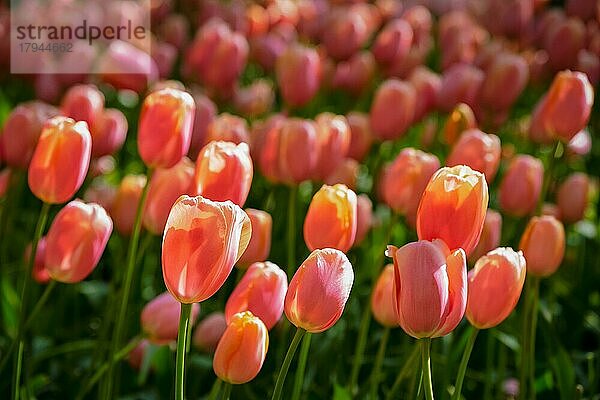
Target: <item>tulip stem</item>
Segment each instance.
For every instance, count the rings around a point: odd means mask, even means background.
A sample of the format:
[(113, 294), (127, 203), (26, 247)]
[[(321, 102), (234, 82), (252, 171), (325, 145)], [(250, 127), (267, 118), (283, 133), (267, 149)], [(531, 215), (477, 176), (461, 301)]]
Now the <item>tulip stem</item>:
[(221, 397), (221, 400), (229, 400), (230, 398), (232, 388), (232, 384), (227, 382), (225, 382), (223, 386), (223, 393)]
[(391, 388), (386, 397), (387, 400), (391, 400), (396, 398), (396, 394), (403, 380), (406, 379), (411, 371), (414, 371), (414, 365), (418, 358), (420, 350), (418, 346), (414, 346), (412, 351), (408, 359), (398, 374)]
[(297, 328), (296, 332), (289, 347), (282, 365), (279, 372), (276, 383), (274, 391), (272, 396), (272, 400), (280, 400), (281, 398), (283, 387), (290, 365), (298, 346), (304, 335), (307, 332), (301, 328)]
[(51, 205), (44, 202), (41, 209), (36, 226), (32, 243), (31, 250), (25, 273), (24, 281), (21, 293), (21, 301), (17, 331), (15, 339), (15, 343), (17, 343), (17, 354), (14, 361), (13, 378), (13, 399), (18, 400), (20, 393), (20, 382), (24, 349), (25, 345), (23, 337), (26, 323), (26, 317), (28, 305), (30, 287), (32, 278), (31, 277), (39, 242), (41, 238), (47, 221), (49, 212)]
[(540, 214), (542, 210), (546, 197), (548, 191), (553, 178), (554, 170), (558, 160), (562, 157), (564, 150), (561, 143), (558, 139), (554, 145), (552, 150), (548, 157), (548, 160), (544, 177), (542, 188), (536, 210), (536, 214)]
[(359, 334), (357, 340), (356, 350), (355, 352), (348, 388), (352, 394), (357, 387), (358, 377), (363, 360), (368, 337), (368, 333), (371, 319), (371, 312), (370, 307), (364, 307), (363, 313), (359, 329)]
[(538, 308), (539, 294), (540, 278), (534, 276), (533, 281), (533, 289), (531, 309), (531, 316), (530, 320), (531, 322), (529, 335), (529, 352), (528, 356), (529, 362), (528, 361), (529, 381), (530, 399), (535, 400), (536, 396), (535, 383), (535, 347), (537, 326)]
[(109, 354), (109, 364), (107, 378), (104, 392), (106, 398), (110, 399), (114, 398), (113, 393), (113, 386), (115, 371), (115, 358), (114, 356), (121, 345), (124, 325), (134, 273), (136, 257), (140, 235), (142, 218), (149, 189), (151, 179), (154, 171), (150, 168), (147, 173), (147, 179), (145, 184), (138, 204), (131, 238), (129, 244), (127, 255), (127, 262), (124, 281), (122, 286), (121, 299), (118, 310), (116, 322)]
[(303, 385), (304, 381), (305, 371), (311, 340), (312, 335), (308, 333), (304, 335), (301, 346), (298, 364), (298, 368), (296, 372), (293, 390), (291, 400), (299, 400)]
[(208, 400), (216, 400), (221, 389), (223, 382), (220, 378), (217, 378), (214, 383), (208, 396)]
[(421, 356), (422, 360), (423, 382), (423, 388), (425, 395), (426, 400), (433, 400), (434, 398), (433, 392), (431, 372), (430, 357), (430, 352), (431, 338), (422, 338), (421, 341)]
[(456, 379), (452, 400), (456, 400), (460, 399), (464, 378), (467, 368), (468, 362), (472, 352), (476, 339), (479, 329), (472, 326), (468, 327), (471, 331), (468, 338), (463, 354)]
[(295, 186), (290, 187), (289, 190), (288, 209), (287, 210), (288, 214), (287, 247), (287, 275), (292, 276), (296, 267), (295, 253), (296, 239), (296, 212), (297, 190), (297, 186), (293, 185)]
[(186, 350), (189, 333), (190, 323), (190, 316), (192, 308), (192, 304), (187, 304), (181, 303), (181, 309), (178, 334), (177, 345), (176, 368), (175, 395), (175, 400), (184, 400), (184, 384), (185, 364)]
[(381, 368), (385, 354), (390, 332), (390, 328), (386, 327), (383, 332), (382, 336), (381, 336), (379, 345), (375, 360), (371, 377), (370, 398), (374, 399), (378, 398), (378, 390), (380, 379), (381, 372)]

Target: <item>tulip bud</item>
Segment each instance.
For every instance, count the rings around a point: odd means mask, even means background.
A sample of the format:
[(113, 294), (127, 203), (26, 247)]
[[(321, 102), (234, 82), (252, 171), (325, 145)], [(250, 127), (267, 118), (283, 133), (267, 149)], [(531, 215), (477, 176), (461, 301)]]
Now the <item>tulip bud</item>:
[(228, 299), (225, 308), (225, 315), (229, 324), (234, 315), (240, 312), (249, 311), (262, 320), (269, 330), (274, 327), (281, 317), (284, 306), (284, 300), (288, 285), (286, 273), (276, 265), (268, 261), (254, 263), (248, 269)]
[(175, 202), (168, 217), (164, 232), (162, 248), (162, 261), (163, 277), (168, 290), (179, 302), (189, 304), (204, 301), (213, 295), (223, 284), (229, 275), (233, 267), (245, 250), (249, 242), (251, 234), (251, 226), (250, 219), (242, 209), (230, 202), (214, 202), (201, 196), (193, 197), (183, 195)]
[(434, 174), (424, 192), (420, 202), (417, 214), (417, 232), (420, 240), (428, 240), (441, 239), (453, 250), (459, 248), (463, 248), (468, 256), (478, 243), (482, 231), (488, 204), (488, 187), (483, 174), (473, 170), (467, 166), (462, 165), (453, 167), (444, 167)]
[(419, 66), (413, 70), (409, 78), (409, 82), (414, 86), (416, 92), (415, 121), (419, 121), (433, 109), (437, 103), (437, 99), (441, 86), (441, 77), (424, 66)]
[(318, 115), (315, 119), (317, 126), (317, 161), (315, 167), (315, 176), (320, 179), (323, 180), (333, 173), (342, 162), (348, 151), (350, 144), (350, 139), (351, 135), (349, 126), (345, 117), (326, 112)]
[(271, 247), (272, 219), (270, 214), (264, 211), (249, 208), (245, 210), (250, 219), (252, 228), (252, 234), (247, 249), (242, 255), (237, 266), (247, 266), (255, 262), (264, 261), (268, 258)]
[(235, 144), (244, 143), (248, 143), (249, 139), (248, 126), (246, 120), (238, 116), (227, 113), (224, 113), (219, 115), (208, 124), (205, 143), (209, 143), (212, 141), (218, 141), (231, 142)]
[(193, 128), (189, 152), (189, 156), (195, 161), (200, 150), (206, 143), (206, 138), (209, 125), (216, 116), (217, 112), (216, 106), (211, 99), (204, 95), (200, 94), (195, 94), (194, 99), (196, 106)]
[(521, 56), (512, 54), (502, 53), (496, 56), (493, 61), (486, 74), (481, 91), (481, 100), (482, 104), (491, 110), (500, 111), (508, 110), (517, 99), (527, 84), (529, 73), (528, 66), (525, 60)]
[(330, 247), (344, 252), (349, 250), (354, 242), (357, 228), (357, 198), (355, 193), (344, 185), (338, 184), (332, 186), (323, 185), (319, 191), (313, 197), (304, 221), (304, 238), (308, 248), (312, 250)]
[[(32, 272), (32, 277), (37, 283), (42, 284), (47, 284), (51, 279), (48, 271), (45, 266), (46, 241), (46, 237), (41, 237), (38, 243), (35, 256)], [(30, 260), (32, 247), (30, 242), (26, 248), (24, 258), (27, 264)]]
[(112, 154), (121, 148), (126, 138), (128, 127), (127, 119), (123, 113), (116, 109), (105, 109), (99, 118), (96, 130), (91, 132), (92, 138), (92, 156), (99, 157)]
[(542, 162), (537, 158), (527, 155), (517, 155), (510, 163), (507, 170), (504, 175), (499, 190), (499, 202), (502, 210), (512, 215), (520, 217), (530, 214), (534, 212), (538, 203), (542, 188), (544, 172), (544, 168)]
[(556, 71), (572, 67), (577, 59), (577, 54), (585, 46), (585, 26), (582, 21), (576, 18), (568, 18), (557, 22), (548, 28), (543, 45), (544, 49), (548, 52), (550, 64)]
[(240, 88), (235, 92), (234, 103), (237, 110), (245, 116), (254, 117), (259, 116), (268, 112), (271, 110), (275, 96), (272, 83), (264, 79), (256, 79), (251, 85), (244, 88)]
[(463, 132), (458, 140), (454, 145), (447, 159), (446, 166), (454, 166), (464, 164), (485, 175), (487, 182), (492, 182), (499, 167), (501, 155), (501, 146), (500, 139), (495, 135), (491, 134), (487, 134), (477, 129), (472, 129)]
[(183, 157), (180, 162), (171, 168), (167, 169), (159, 169), (155, 171), (151, 179), (145, 206), (143, 221), (144, 227), (149, 231), (157, 235), (162, 235), (170, 211), (172, 206), (179, 197), (190, 192), (192, 182), (194, 174), (194, 163), (186, 157)]
[(387, 255), (393, 257), (394, 263), (394, 278), (393, 295), (394, 307), (399, 324), (406, 333), (415, 338), (432, 338), (444, 336), (454, 330), (461, 320), (465, 312), (467, 299), (467, 282), (466, 259), (464, 251), (460, 248), (451, 253), (445, 243), (440, 240), (431, 241), (421, 240), (406, 245), (398, 249), (393, 246), (388, 246)]
[(475, 66), (467, 64), (455, 64), (444, 72), (438, 98), (438, 106), (441, 111), (448, 112), (452, 110), (458, 103), (464, 103), (473, 108), (477, 107), (481, 87), (484, 80), (484, 73)]
[(365, 50), (354, 55), (347, 61), (338, 63), (335, 70), (332, 82), (332, 87), (345, 90), (356, 96), (360, 95), (368, 89), (372, 83), (376, 68), (376, 64), (372, 55), (369, 51)]
[(103, 93), (93, 85), (81, 84), (70, 87), (61, 101), (61, 114), (76, 121), (86, 121), (93, 138), (100, 128), (100, 123), (104, 110), (104, 105), (105, 99)]
[(280, 129), (278, 143), (279, 149), (277, 155), (280, 178), (286, 182), (297, 184), (312, 177), (317, 160), (317, 129), (316, 124), (312, 121), (295, 118), (291, 118), (284, 121)]
[(410, 24), (403, 19), (398, 18), (388, 22), (380, 32), (374, 41), (372, 49), (374, 57), (378, 63), (383, 65), (395, 63), (403, 59), (407, 54), (413, 42), (413, 30)]
[(77, 122), (67, 117), (54, 117), (46, 122), (43, 129), (28, 169), (28, 181), (31, 191), (40, 199), (45, 202), (54, 204), (63, 203), (72, 198), (81, 186), (88, 171), (91, 154), (91, 138), (86, 122)]
[(371, 298), (371, 307), (375, 320), (383, 326), (392, 328), (398, 326), (398, 319), (394, 307), (394, 302), (393, 298), (394, 294), (394, 264), (388, 264), (381, 273), (374, 287)]
[(326, 248), (313, 251), (297, 270), (291, 281), (286, 295), (284, 308), (286, 316), (292, 324), (311, 333), (320, 333), (332, 327), (341, 316), (349, 296), (354, 279), (353, 267), (344, 253), (335, 249)]
[(348, 58), (358, 51), (365, 43), (369, 37), (369, 31), (365, 19), (358, 13), (352, 12), (348, 9), (341, 8), (332, 10), (328, 15), (328, 20), (325, 24), (325, 29), (322, 36), (322, 43), (330, 56), (336, 60), (344, 60)]
[(136, 370), (140, 370), (142, 366), (145, 355), (146, 357), (146, 352), (150, 343), (147, 339), (142, 339), (136, 347), (132, 349), (127, 358), (128, 363), (132, 368)]
[(354, 243), (354, 247), (361, 243), (371, 229), (373, 225), (373, 205), (369, 197), (365, 194), (361, 194), (357, 196), (357, 226), (356, 235)]
[(276, 73), (278, 85), (285, 103), (293, 107), (298, 107), (306, 104), (313, 98), (319, 89), (321, 78), (321, 60), (316, 50), (295, 44), (289, 46), (287, 50), (277, 59), (276, 66)]
[[(262, 174), (271, 182), (278, 182), (282, 179), (280, 171), (280, 135), (282, 127), (286, 118), (280, 114), (274, 114), (263, 121), (258, 121), (253, 124), (250, 135), (251, 145), (251, 157), (257, 164)], [(313, 135), (312, 141), (316, 140)], [(314, 130), (311, 132), (316, 135)], [(313, 164), (315, 159), (313, 157)]]
[(213, 368), (216, 375), (225, 382), (233, 384), (242, 384), (250, 381), (258, 375), (265, 359), (269, 343), (268, 331), (264, 323), (250, 312), (237, 313), (232, 317), (217, 346), (213, 361)]
[(588, 205), (588, 201), (589, 187), (590, 185), (588, 176), (584, 173), (574, 173), (567, 178), (560, 186), (557, 193), (557, 204), (560, 210), (561, 220), (565, 223), (576, 223), (584, 218), (585, 211)]
[(565, 249), (565, 232), (562, 223), (552, 216), (532, 217), (527, 226), (520, 240), (519, 247), (522, 251), (527, 261), (527, 272), (535, 276), (545, 277), (554, 273), (558, 268), (563, 260)]
[(144, 101), (140, 116), (138, 131), (138, 150), (143, 161), (149, 168), (170, 168), (179, 162), (189, 149), (194, 118), (195, 108), (194, 101), (190, 94), (180, 90), (167, 88), (150, 93)]
[(355, 160), (350, 158), (346, 158), (338, 166), (329, 176), (324, 179), (324, 182), (328, 185), (332, 186), (336, 184), (344, 184), (349, 188), (354, 191), (356, 190), (357, 181), (360, 167), (360, 164)]
[(382, 140), (397, 139), (403, 135), (413, 121), (415, 115), (416, 99), (416, 93), (414, 88), (410, 84), (394, 79), (390, 79), (381, 84), (377, 90), (370, 111), (370, 124), (375, 136)]
[(98, 62), (97, 70), (102, 81), (111, 85), (117, 89), (131, 90), (137, 93), (142, 93), (149, 85), (158, 79), (158, 67), (151, 55), (141, 49), (130, 43), (122, 40), (112, 40), (106, 51), (102, 53), (101, 57)]
[[(145, 305), (142, 311), (140, 319), (142, 330), (150, 342), (159, 345), (166, 344), (177, 340), (179, 322), (181, 310), (181, 304), (176, 300), (168, 292), (164, 292), (156, 297)], [(190, 324), (193, 325), (200, 311), (200, 305), (196, 303), (192, 305), (190, 317)]]
[(137, 209), (147, 180), (145, 175), (126, 175), (121, 182), (118, 189), (111, 206), (110, 215), (114, 221), (116, 230), (119, 234), (127, 236), (132, 233)]
[(499, 247), (501, 239), (502, 227), (502, 217), (500, 213), (492, 209), (488, 209), (486, 215), (482, 232), (480, 239), (477, 245), (470, 256), (471, 260), (477, 260), (489, 252)]
[(242, 207), (250, 190), (253, 174), (253, 167), (249, 152), (249, 146), (245, 143), (236, 144), (229, 142), (211, 142), (202, 149), (197, 159), (194, 180), (195, 193), (215, 201), (224, 201), (229, 200)]
[(459, 103), (452, 111), (445, 123), (443, 129), (443, 135), (447, 144), (452, 145), (456, 142), (461, 133), (467, 130), (477, 128), (477, 122), (474, 114), (471, 108), (467, 104)]
[(354, 159), (359, 162), (361, 162), (369, 152), (373, 139), (373, 137), (370, 126), (369, 116), (363, 113), (352, 111), (346, 115), (346, 117), (351, 134), (350, 143), (347, 156)]
[(75, 199), (62, 208), (56, 216), (46, 236), (46, 249), (44, 261), (47, 270), (52, 279), (65, 283), (74, 283), (82, 281), (91, 273), (98, 263), (109, 239), (113, 226), (112, 221), (104, 209), (96, 204), (87, 204)]
[(491, 251), (479, 259), (472, 270), (468, 274), (468, 290), (466, 316), (470, 323), (478, 329), (487, 329), (497, 326), (506, 319), (516, 306), (522, 290), (526, 274), (526, 262), (521, 251), (517, 252), (510, 248), (506, 247)]
[(561, 220), (561, 211), (557, 205), (552, 203), (544, 202), (541, 210), (540, 215), (547, 215), (552, 216), (559, 220)]
[(192, 340), (194, 346), (201, 351), (209, 353), (214, 353), (218, 343), (222, 336), (227, 326), (226, 320), (224, 314), (220, 312), (213, 312), (207, 316), (201, 321), (199, 323), (195, 329)]

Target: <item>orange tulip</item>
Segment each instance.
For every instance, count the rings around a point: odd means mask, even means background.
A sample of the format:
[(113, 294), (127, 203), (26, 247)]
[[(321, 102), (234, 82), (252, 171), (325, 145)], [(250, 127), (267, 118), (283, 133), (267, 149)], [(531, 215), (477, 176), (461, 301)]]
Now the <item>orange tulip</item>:
[(91, 154), (91, 138), (86, 122), (77, 122), (67, 117), (54, 117), (46, 122), (42, 131), (28, 170), (28, 180), (31, 191), (44, 202), (57, 204), (63, 203), (72, 198), (81, 186), (88, 171)]
[(132, 233), (136, 212), (142, 193), (147, 180), (145, 175), (126, 175), (121, 182), (113, 201), (110, 210), (110, 215), (114, 221), (116, 230), (122, 235), (128, 236)]
[(201, 321), (199, 323), (195, 329), (192, 340), (193, 345), (202, 352), (214, 353), (214, 352), (227, 326), (225, 315), (221, 312), (213, 312), (207, 316)]
[(345, 117), (326, 112), (318, 115), (315, 120), (317, 127), (317, 159), (315, 167), (315, 178), (323, 180), (333, 173), (336, 169), (343, 161), (349, 149), (351, 136), (350, 129)]
[(322, 71), (321, 60), (316, 50), (297, 44), (291, 44), (277, 59), (275, 68), (278, 85), (284, 101), (292, 107), (296, 107), (304, 105), (310, 101), (316, 94), (319, 89)]
[(328, 248), (313, 251), (297, 270), (291, 281), (285, 298), (284, 311), (289, 321), (298, 328), (304, 329), (310, 333), (320, 333), (332, 327), (341, 316), (350, 293), (354, 279), (352, 266), (345, 254), (338, 250)]
[(584, 173), (574, 173), (567, 178), (560, 186), (557, 193), (557, 204), (560, 210), (561, 220), (565, 223), (574, 223), (580, 221), (583, 217), (588, 204), (588, 199), (590, 183), (588, 176)]
[(544, 172), (544, 168), (542, 162), (538, 159), (529, 155), (517, 155), (510, 163), (507, 170), (504, 175), (499, 190), (499, 202), (502, 210), (512, 215), (520, 217), (530, 214), (534, 212), (538, 203), (542, 188)]
[(552, 216), (545, 215), (540, 217), (532, 217), (527, 226), (520, 240), (519, 247), (522, 251), (527, 261), (527, 272), (536, 276), (545, 277), (554, 273), (558, 268), (563, 260), (565, 249), (565, 232), (562, 223)]
[(356, 233), (357, 223), (357, 198), (355, 193), (344, 185), (337, 184), (333, 186), (323, 185), (319, 191), (314, 195), (305, 218), (304, 225), (304, 238), (308, 248), (311, 250), (328, 247), (332, 247), (345, 252), (349, 250), (354, 242)]
[(416, 99), (416, 94), (415, 90), (411, 84), (395, 79), (390, 79), (381, 84), (375, 93), (370, 112), (370, 125), (375, 136), (382, 140), (398, 139), (406, 132), (413, 120), (415, 115)]
[(123, 144), (126, 138), (128, 127), (127, 119), (123, 113), (116, 109), (105, 109), (99, 120), (98, 127), (96, 130), (91, 132), (92, 136), (92, 155), (95, 157), (99, 157), (115, 153)]
[(466, 316), (470, 323), (478, 329), (488, 329), (496, 326), (506, 319), (516, 306), (522, 290), (526, 274), (526, 262), (521, 251), (517, 252), (510, 248), (498, 248), (491, 251), (479, 259), (472, 270), (468, 274), (468, 290)]
[(297, 184), (312, 177), (317, 161), (317, 127), (314, 121), (295, 118), (285, 120), (278, 131), (277, 138), (271, 145), (277, 145), (279, 149), (276, 154), (278, 165), (278, 177), (285, 182), (293, 184)]
[(483, 228), (488, 202), (488, 188), (483, 174), (463, 165), (452, 167), (444, 167), (434, 174), (423, 194), (417, 213), (417, 232), (420, 240), (442, 239), (452, 250), (459, 248), (463, 248), (468, 256), (478, 243)]
[(194, 163), (186, 157), (183, 157), (179, 163), (168, 169), (160, 169), (156, 170), (151, 179), (144, 211), (143, 222), (145, 228), (149, 231), (157, 235), (162, 235), (168, 215), (172, 206), (179, 197), (183, 194), (189, 194), (194, 174)]
[(395, 312), (393, 296), (394, 294), (394, 264), (388, 264), (381, 273), (374, 287), (371, 298), (371, 307), (375, 320), (382, 325), (386, 327), (395, 327), (399, 325), (398, 319)]
[(415, 338), (432, 338), (444, 336), (454, 330), (461, 320), (465, 312), (467, 297), (467, 282), (466, 259), (464, 251), (460, 248), (451, 253), (445, 243), (440, 240), (431, 241), (421, 240), (405, 245), (399, 249), (393, 246), (388, 246), (387, 255), (393, 257), (394, 263), (394, 292), (393, 298), (396, 314), (400, 325), (405, 332)]
[(243, 210), (231, 202), (214, 202), (201, 196), (193, 197), (183, 195), (175, 202), (168, 217), (164, 232), (162, 250), (162, 261), (163, 277), (168, 290), (179, 302), (189, 304), (204, 301), (213, 295), (223, 284), (229, 275), (233, 267), (247, 247), (251, 234), (251, 221)]
[(447, 144), (453, 145), (463, 131), (470, 129), (474, 129), (477, 127), (477, 123), (473, 110), (466, 104), (460, 102), (453, 110), (446, 121), (443, 128), (443, 136)]
[(463, 132), (458, 140), (454, 145), (451, 152), (446, 161), (446, 165), (450, 166), (463, 165), (467, 165), (473, 169), (484, 174), (488, 183), (493, 181), (500, 163), (501, 153), (501, 146), (500, 139), (495, 135), (491, 134), (487, 134), (477, 129), (472, 129)]
[(46, 237), (46, 248), (44, 262), (47, 270), (52, 279), (65, 283), (74, 283), (82, 281), (91, 273), (98, 263), (109, 239), (113, 226), (112, 221), (104, 209), (96, 204), (86, 204), (78, 200), (73, 200), (61, 209), (54, 219)]
[(81, 84), (72, 86), (68, 89), (63, 98), (61, 104), (61, 114), (76, 121), (86, 121), (93, 138), (100, 128), (102, 115), (104, 111), (104, 105), (105, 99), (103, 94), (95, 85), (87, 84)]
[(256, 262), (250, 266), (228, 299), (225, 308), (225, 314), (228, 324), (232, 321), (233, 316), (239, 312), (248, 311), (252, 312), (255, 316), (261, 319), (269, 331), (279, 320), (283, 312), (284, 304), (284, 300), (288, 285), (286, 273), (276, 265), (268, 261), (266, 262)]
[(241, 266), (247, 266), (255, 262), (264, 261), (268, 258), (271, 247), (272, 219), (270, 214), (264, 211), (249, 208), (245, 210), (250, 219), (252, 227), (252, 235), (246, 251), (242, 255), (238, 263)]
[[(179, 302), (168, 292), (164, 292), (153, 299), (144, 306), (140, 318), (140, 323), (143, 331), (150, 342), (160, 345), (169, 343), (177, 340), (181, 306)], [(193, 326), (200, 311), (200, 304), (193, 304), (190, 316), (190, 324)]]
[(253, 175), (253, 166), (247, 143), (236, 144), (229, 142), (210, 142), (201, 150), (197, 160), (194, 181), (195, 193), (215, 201), (224, 201), (229, 200), (242, 207), (249, 193)]
[(169, 168), (178, 163), (189, 150), (195, 112), (195, 106), (193, 98), (189, 93), (174, 88), (166, 88), (150, 93), (145, 99), (141, 110), (138, 131), (138, 151), (145, 164), (151, 168)]
[(213, 361), (213, 368), (216, 375), (225, 382), (236, 384), (242, 384), (250, 381), (258, 375), (265, 359), (269, 343), (268, 330), (262, 321), (250, 312), (246, 311), (233, 316), (216, 348)]
[(470, 259), (477, 260), (490, 251), (497, 248), (500, 244), (502, 229), (502, 217), (500, 213), (492, 209), (488, 209), (485, 217), (483, 229), (478, 244), (470, 255)]

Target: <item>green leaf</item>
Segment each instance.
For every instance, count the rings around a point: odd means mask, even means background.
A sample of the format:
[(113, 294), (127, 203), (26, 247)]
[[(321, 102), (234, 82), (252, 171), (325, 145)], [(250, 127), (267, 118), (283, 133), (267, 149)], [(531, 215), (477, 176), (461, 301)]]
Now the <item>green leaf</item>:
[(20, 302), (18, 297), (12, 285), (8, 281), (7, 279), (2, 279), (2, 288), (0, 296), (2, 317), (4, 322), (4, 328), (9, 336), (14, 339), (16, 335), (17, 321), (17, 312)]
[(345, 388), (336, 383), (335, 382), (334, 387), (333, 400), (350, 400), (353, 398), (352, 397), (348, 390)]
[(554, 373), (556, 383), (557, 383), (561, 399), (570, 399), (573, 397), (575, 389), (575, 372), (572, 361), (569, 355), (562, 346), (556, 346), (550, 359), (550, 364)]

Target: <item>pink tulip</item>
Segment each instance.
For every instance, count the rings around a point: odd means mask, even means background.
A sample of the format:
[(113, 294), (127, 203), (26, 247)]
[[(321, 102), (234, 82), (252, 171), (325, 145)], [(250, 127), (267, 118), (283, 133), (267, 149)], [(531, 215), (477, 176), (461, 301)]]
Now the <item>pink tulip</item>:
[(274, 134), (278, 136), (270, 145), (277, 146), (278, 151), (275, 151), (275, 159), (278, 164), (278, 177), (285, 182), (297, 184), (312, 177), (317, 160), (318, 155), (317, 150), (317, 125), (312, 121), (295, 118), (291, 118), (284, 121), (279, 130)]
[(264, 211), (249, 208), (245, 210), (250, 219), (252, 227), (252, 235), (246, 251), (242, 255), (239, 261), (238, 265), (245, 266), (256, 262), (265, 261), (268, 257), (271, 247), (272, 221), (271, 215)]
[(441, 77), (424, 66), (419, 66), (413, 70), (409, 78), (409, 82), (412, 84), (416, 91), (415, 121), (420, 121), (426, 115), (433, 110), (436, 105), (439, 92), (441, 88)]
[[(32, 277), (37, 283), (42, 284), (46, 284), (50, 282), (51, 278), (47, 269), (45, 265), (46, 241), (46, 237), (41, 237), (38, 243), (35, 256), (32, 272)], [(25, 252), (25, 262), (29, 262), (31, 255), (31, 243), (27, 245)]]
[(127, 236), (132, 234), (136, 211), (145, 185), (147, 180), (145, 175), (134, 175), (130, 174), (125, 176), (121, 182), (112, 202), (110, 210), (110, 214), (115, 224), (116, 231), (123, 235)]
[(238, 116), (227, 113), (224, 113), (217, 116), (210, 122), (207, 128), (207, 132), (205, 141), (206, 145), (212, 141), (218, 141), (231, 142), (235, 144), (244, 143), (249, 143), (249, 137), (248, 126), (246, 120)]
[(73, 86), (67, 91), (61, 102), (61, 111), (62, 115), (69, 117), (76, 121), (85, 121), (88, 125), (90, 132), (92, 132), (92, 138), (96, 135), (101, 128), (100, 122), (104, 111), (104, 103), (105, 99), (103, 94), (95, 85), (84, 85), (82, 84)]
[(158, 79), (158, 67), (156, 63), (149, 54), (127, 42), (119, 40), (115, 40), (110, 42), (108, 49), (101, 57), (98, 63), (98, 70), (102, 81), (111, 85), (118, 89), (122, 89), (131, 90), (137, 93), (142, 93), (150, 84)]
[(484, 106), (494, 111), (501, 111), (508, 110), (517, 99), (525, 87), (529, 77), (529, 71), (527, 63), (521, 56), (505, 53), (501, 53), (494, 58), (492, 63), (486, 72), (485, 78), (481, 90), (481, 101)]
[(350, 129), (345, 117), (325, 112), (316, 116), (315, 120), (317, 128), (317, 159), (314, 176), (319, 179), (323, 180), (332, 174), (343, 161), (349, 149), (351, 136)]
[(251, 85), (244, 88), (238, 88), (234, 95), (234, 103), (237, 110), (242, 114), (251, 117), (259, 116), (268, 112), (271, 110), (274, 100), (275, 95), (272, 84), (268, 81), (264, 79), (259, 79), (254, 81)]
[(297, 107), (302, 106), (309, 102), (316, 94), (319, 89), (321, 78), (321, 60), (316, 50), (295, 44), (289, 46), (287, 50), (277, 59), (276, 68), (277, 81), (280, 88), (282, 97), (287, 104), (293, 107)]
[(112, 154), (119, 150), (124, 143), (126, 138), (128, 127), (127, 119), (123, 113), (116, 109), (105, 109), (99, 118), (97, 130), (91, 132), (92, 136), (92, 155), (95, 157), (99, 157)]
[(357, 224), (356, 235), (354, 243), (354, 246), (356, 246), (362, 242), (368, 233), (371, 229), (373, 225), (374, 220), (373, 211), (373, 206), (372, 202), (369, 197), (365, 194), (361, 194), (357, 196)]
[(410, 84), (394, 79), (390, 79), (381, 84), (377, 90), (370, 111), (370, 125), (375, 136), (382, 140), (397, 139), (403, 135), (413, 121), (415, 115), (416, 101), (416, 93), (414, 88)]
[(492, 182), (499, 167), (501, 155), (501, 146), (500, 139), (495, 135), (491, 134), (487, 134), (477, 129), (472, 129), (463, 132), (458, 140), (454, 145), (451, 152), (448, 157), (446, 163), (448, 166), (467, 165), (473, 169), (484, 174), (488, 183)]
[(386, 327), (396, 327), (399, 323), (396, 315), (394, 301), (394, 264), (388, 264), (381, 273), (376, 283), (371, 296), (371, 307), (373, 314), (373, 316), (378, 323)]
[(464, 103), (468, 105), (473, 109), (477, 107), (481, 88), (484, 80), (484, 73), (476, 67), (468, 64), (456, 64), (445, 71), (442, 77), (442, 82), (438, 97), (438, 107), (443, 111), (448, 112), (452, 110), (454, 106), (460, 103)]
[(344, 184), (350, 189), (354, 191), (356, 190), (357, 181), (360, 167), (360, 164), (356, 160), (349, 158), (345, 158), (331, 174), (324, 179), (324, 183), (331, 186), (337, 184)]
[(405, 19), (394, 19), (386, 24), (374, 41), (372, 51), (377, 62), (382, 65), (391, 64), (403, 59), (407, 54), (412, 44), (414, 32), (410, 24)]
[(516, 216), (524, 216), (534, 212), (541, 194), (544, 172), (543, 164), (540, 160), (528, 155), (517, 155), (510, 163), (502, 179), (499, 190), (499, 200), (501, 209), (510, 214)]
[[(153, 299), (145, 305), (141, 313), (140, 322), (143, 332), (150, 342), (159, 345), (166, 344), (177, 340), (179, 322), (181, 307), (179, 302), (173, 298), (170, 293), (164, 292)], [(200, 304), (193, 304), (190, 316), (190, 324), (193, 326), (200, 310)]]
[(502, 217), (500, 213), (492, 209), (488, 209), (486, 215), (482, 232), (478, 243), (470, 256), (470, 259), (477, 260), (493, 249), (499, 247), (501, 239), (502, 227)]
[(370, 149), (373, 139), (373, 137), (370, 126), (369, 116), (363, 113), (353, 111), (347, 114), (346, 117), (351, 134), (350, 145), (348, 151), (348, 156), (359, 162), (363, 161)]
[(193, 346), (202, 351), (210, 353), (214, 353), (218, 343), (222, 336), (227, 326), (225, 315), (220, 312), (213, 312), (207, 316), (201, 321), (198, 324), (194, 332), (192, 340)]
[(574, 223), (583, 219), (588, 202), (590, 183), (588, 176), (584, 173), (579, 172), (571, 175), (559, 186), (557, 194), (557, 204), (560, 211), (561, 219), (564, 223)]
[(208, 127), (217, 115), (217, 108), (211, 99), (204, 95), (196, 92), (193, 96), (196, 107), (193, 127), (189, 153), (188, 153), (191, 159), (195, 160), (201, 148), (207, 143), (206, 139)]
[(336, 60), (343, 60), (347, 59), (359, 50), (365, 43), (368, 39), (369, 33), (367, 22), (360, 13), (352, 12), (346, 8), (339, 8), (331, 11), (328, 15), (328, 19), (324, 26), (324, 31), (322, 35), (322, 43), (330, 56)]

